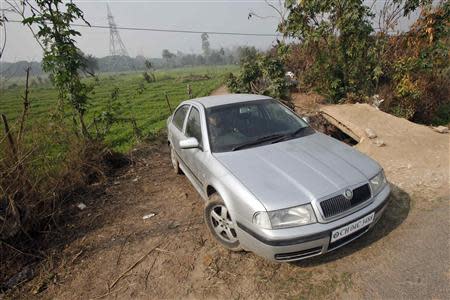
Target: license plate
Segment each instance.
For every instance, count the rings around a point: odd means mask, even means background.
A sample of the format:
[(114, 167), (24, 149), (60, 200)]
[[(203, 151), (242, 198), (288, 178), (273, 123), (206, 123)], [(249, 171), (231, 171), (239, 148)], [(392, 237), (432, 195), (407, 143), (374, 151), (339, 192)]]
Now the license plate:
[(373, 222), (375, 213), (374, 212), (348, 225), (347, 225), (333, 231), (332, 232), (331, 237), (331, 241), (329, 242), (333, 242), (343, 238), (364, 227), (372, 223)]

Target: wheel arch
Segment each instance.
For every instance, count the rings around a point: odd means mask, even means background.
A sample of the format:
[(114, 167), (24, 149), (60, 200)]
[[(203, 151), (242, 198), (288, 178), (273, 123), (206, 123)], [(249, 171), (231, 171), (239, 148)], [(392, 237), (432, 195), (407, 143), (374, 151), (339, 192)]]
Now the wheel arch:
[(218, 194), (217, 190), (215, 189), (213, 185), (209, 184), (208, 186), (207, 184), (206, 190), (206, 194), (208, 198), (209, 199), (212, 195), (216, 193)]
[(205, 190), (205, 194), (207, 198), (204, 200), (209, 201), (214, 194), (216, 194), (220, 196), (233, 217), (235, 219), (237, 215), (235, 211), (236, 206), (233, 200), (233, 197), (231, 192), (223, 185), (218, 182), (213, 182), (208, 184)]

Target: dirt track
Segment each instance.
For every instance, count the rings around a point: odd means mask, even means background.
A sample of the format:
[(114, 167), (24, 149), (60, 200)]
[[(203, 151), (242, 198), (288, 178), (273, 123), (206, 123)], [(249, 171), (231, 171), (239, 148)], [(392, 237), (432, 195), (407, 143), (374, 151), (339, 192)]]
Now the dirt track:
[[(313, 298), (351, 297), (356, 298), (445, 298), (449, 293), (449, 213), (448, 190), (443, 190), (448, 182), (448, 136), (434, 136), (433, 140), (420, 141), (431, 133), (431, 129), (420, 126), (419, 130), (408, 129), (407, 134), (414, 137), (418, 147), (401, 150), (413, 152), (407, 155), (391, 153), (403, 147), (395, 145), (406, 141), (397, 138), (395, 132), (390, 136), (379, 133), (387, 145), (380, 148), (363, 141), (357, 148), (375, 157), (384, 166), (388, 176), (394, 185), (392, 200), (379, 224), (364, 237), (333, 253), (295, 264), (282, 264), (269, 262), (250, 253), (231, 253), (216, 245), (206, 231), (202, 218), (203, 202), (185, 177), (172, 174), (168, 150), (163, 140), (156, 144), (143, 146), (132, 153), (135, 164), (122, 170), (121, 174), (96, 188), (97, 194), (80, 199), (89, 207), (79, 212), (67, 226), (77, 232), (72, 241), (68, 243), (60, 257), (64, 259), (48, 266), (48, 277), (38, 277), (26, 284), (21, 293), (30, 292), (44, 283), (48, 287), (38, 295), (45, 298), (134, 298)], [(346, 108), (338, 112), (347, 119), (352, 113)], [(416, 187), (413, 181), (421, 174), (422, 185)], [(143, 220), (143, 216), (155, 212), (155, 217)], [(440, 191), (432, 179), (439, 177)], [(436, 159), (433, 155), (442, 154), (445, 149), (447, 154)], [(127, 272), (125, 271), (139, 261), (138, 265)], [(420, 162), (420, 170), (414, 162)]]
[[(407, 194), (409, 199), (407, 217), (397, 229), (384, 239), (386, 255), (366, 261), (359, 265), (358, 287), (364, 297), (399, 298), (446, 298), (450, 293), (450, 253), (448, 249), (450, 234), (450, 208), (449, 204), (450, 188), (450, 135), (436, 133), (431, 128), (413, 123), (382, 112), (366, 104), (327, 106), (320, 108), (328, 117), (339, 121), (341, 125), (351, 131), (359, 137), (358, 149), (377, 160), (383, 167), (390, 182)], [(365, 132), (368, 127), (379, 136), (374, 139), (369, 139)], [(376, 145), (377, 138), (387, 145), (380, 147)]]

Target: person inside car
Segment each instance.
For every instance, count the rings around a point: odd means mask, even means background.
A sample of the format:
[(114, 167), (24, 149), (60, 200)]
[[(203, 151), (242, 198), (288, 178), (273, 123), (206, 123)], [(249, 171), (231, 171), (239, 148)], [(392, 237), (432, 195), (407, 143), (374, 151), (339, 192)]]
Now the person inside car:
[(236, 128), (232, 126), (231, 120), (226, 121), (224, 117), (217, 113), (213, 113), (208, 116), (209, 129), (210, 137), (212, 143), (223, 144), (229, 144), (227, 143), (237, 144), (241, 143), (245, 136)]

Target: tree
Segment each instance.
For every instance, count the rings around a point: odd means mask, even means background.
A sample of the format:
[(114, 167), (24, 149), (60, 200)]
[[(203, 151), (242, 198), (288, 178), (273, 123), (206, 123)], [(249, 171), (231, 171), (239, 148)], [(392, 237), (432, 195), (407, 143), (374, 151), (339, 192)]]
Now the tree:
[[(285, 4), (288, 14), (286, 20), (277, 28), (286, 36), (299, 39), (304, 54), (308, 54), (311, 59), (302, 65), (309, 66), (304, 70), (296, 70), (305, 72), (304, 81), (335, 102), (351, 94), (368, 95), (372, 94), (378, 86), (378, 82), (383, 73), (380, 61), (383, 44), (373, 27), (373, 19), (375, 15), (363, 0), (287, 0)], [(399, 15), (409, 16), (417, 7), (432, 2), (429, 0), (387, 0), (379, 16), (382, 20), (378, 22), (383, 33), (396, 24)]]
[(173, 59), (176, 55), (172, 53), (167, 49), (164, 49), (162, 52), (162, 57), (167, 61), (169, 61)]
[(205, 56), (209, 56), (210, 52), (210, 50), (209, 35), (206, 33), (202, 33), (201, 37), (202, 45), (202, 49)]
[(99, 70), (99, 67), (97, 58), (92, 55), (86, 55), (82, 54), (83, 60), (82, 66), (82, 70), (90, 75), (95, 75), (95, 72)]
[(281, 100), (288, 101), (290, 100), (290, 86), (285, 77), (285, 70), (281, 61), (277, 58), (269, 55), (257, 54), (253, 60), (242, 61), (241, 65), (241, 69), (236, 76), (231, 73), (230, 74), (227, 81), (227, 85), (230, 91), (234, 93), (251, 93), (267, 95)]
[(283, 34), (302, 40), (304, 46), (312, 49), (313, 57), (313, 65), (307, 72), (306, 81), (314, 85), (319, 91), (336, 102), (348, 94), (361, 92), (368, 93), (372, 92), (379, 74), (375, 73), (377, 63), (374, 48), (374, 39), (370, 36), (373, 32), (372, 23), (373, 14), (362, 0), (308, 0), (300, 1), (288, 0), (286, 6), (289, 12)]
[(242, 47), (238, 47), (238, 50), (237, 50), (240, 63), (242, 64), (246, 62), (249, 62), (255, 60), (257, 57), (258, 52), (256, 48), (253, 46), (251, 47), (246, 46)]
[(224, 60), (224, 56), (219, 52), (221, 51), (211, 50), (210, 54), (207, 58), (207, 60), (208, 64), (217, 65), (223, 64)]
[(450, 17), (450, 2), (444, 1), (436, 4), (421, 7), (419, 18), (412, 25), (409, 31), (401, 35), (384, 37), (383, 41), (386, 45), (385, 50), (380, 56), (385, 82), (389, 82), (390, 94), (388, 111), (398, 116), (418, 122), (448, 124), (450, 120), (450, 100), (449, 95), (450, 79), (448, 70), (450, 29), (448, 21)]
[[(89, 97), (90, 88), (82, 82), (79, 73), (84, 66), (85, 61), (81, 52), (75, 43), (75, 37), (80, 36), (80, 33), (72, 28), (70, 24), (80, 20), (88, 25), (90, 24), (84, 19), (84, 14), (72, 1), (68, 2), (64, 2), (61, 0), (36, 0), (32, 6), (28, 0), (21, 2), (23, 7), (20, 11), (16, 6), (12, 6), (23, 18), (23, 23), (31, 28), (35, 24), (38, 28), (35, 37), (43, 48), (44, 52), (42, 62), (43, 70), (50, 73), (50, 77), (53, 83), (57, 88), (59, 93), (60, 110), (63, 111), (65, 101), (69, 103), (79, 123), (81, 134), (87, 138), (89, 135), (84, 119), (85, 114)], [(25, 17), (25, 6), (31, 11), (31, 16)], [(74, 116), (74, 124), (76, 119)]]
[(153, 67), (153, 65), (149, 59), (146, 59), (144, 65), (145, 63), (145, 67), (147, 70), (151, 70)]
[(148, 83), (154, 82), (156, 81), (156, 77), (152, 69), (153, 69), (153, 66), (150, 60), (146, 59), (144, 64), (146, 69), (143, 73), (144, 80)]
[(267, 6), (271, 9), (274, 14), (266, 15), (261, 15), (253, 11), (249, 11), (248, 18), (249, 20), (254, 17), (260, 19), (267, 19), (272, 18), (277, 19), (279, 24), (278, 27), (278, 31), (280, 32), (284, 32), (286, 19), (286, 16), (288, 12), (285, 5), (284, 5), (282, 0), (278, 0), (278, 3), (274, 3), (275, 1), (264, 0)]

